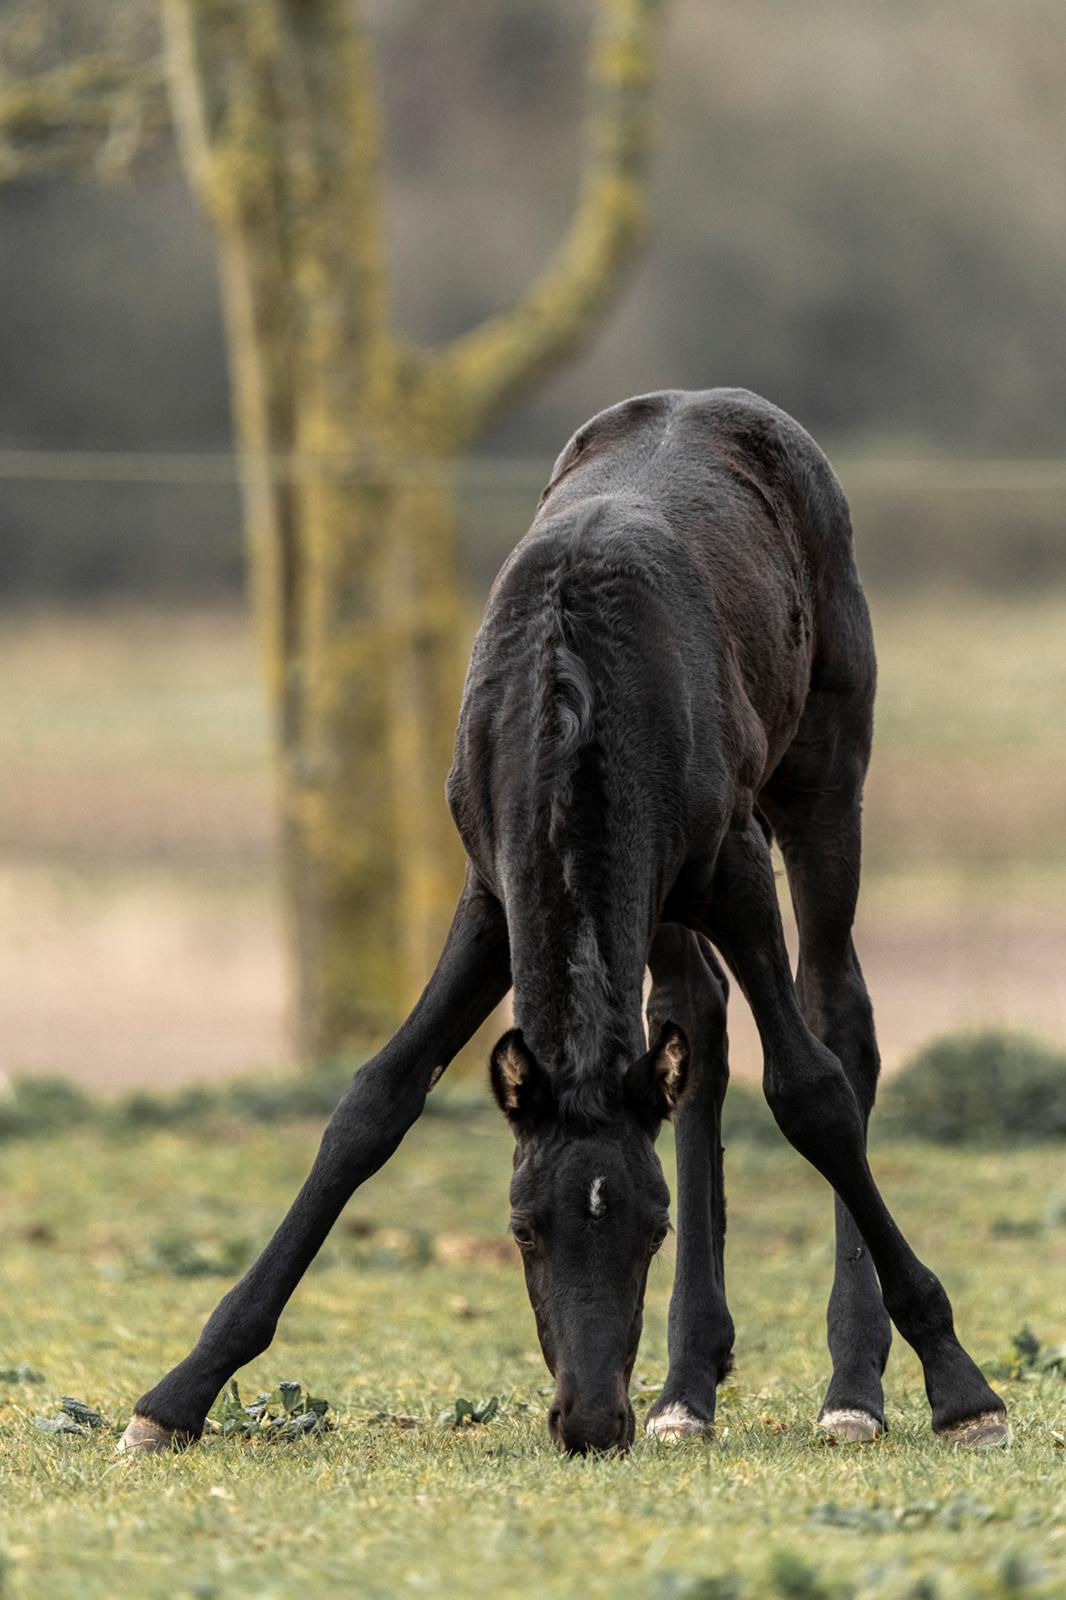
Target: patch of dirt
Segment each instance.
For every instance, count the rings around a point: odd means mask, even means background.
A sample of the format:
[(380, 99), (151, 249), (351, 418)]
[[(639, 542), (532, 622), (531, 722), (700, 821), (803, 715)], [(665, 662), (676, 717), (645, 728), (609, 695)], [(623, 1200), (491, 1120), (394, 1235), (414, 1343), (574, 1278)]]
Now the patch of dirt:
[[(58, 1073), (95, 1088), (159, 1087), (276, 1067), (288, 1059), (286, 1016), (287, 978), (279, 912), (268, 881), (214, 886), (154, 872), (99, 883), (42, 866), (0, 868), (0, 1068), (5, 1072)], [(912, 919), (875, 909), (865, 917), (857, 941), (873, 1000), (885, 1070), (891, 1071), (934, 1034), (958, 1028), (1007, 1025), (1066, 1040), (1066, 922), (1046, 915), (1035, 924), (945, 906)], [(757, 1033), (743, 998), (734, 984), (729, 1021), (731, 1065), (738, 1075), (757, 1078), (762, 1068)]]
[(163, 1087), (275, 1066), (286, 1059), (286, 973), (276, 907), (267, 891), (219, 893), (154, 874), (102, 885), (42, 868), (0, 868), (0, 1068), (7, 1074), (22, 1072), (60, 1074), (95, 1088)]
[[(58, 1073), (99, 1089), (162, 1086), (272, 1068), (288, 1060), (287, 977), (273, 859), (274, 834), (265, 711), (256, 684), (250, 628), (239, 613), (119, 611), (0, 620), (0, 741), (5, 751), (5, 779), (0, 796), (0, 1072)], [(994, 1023), (1066, 1039), (1066, 873), (1058, 824), (1066, 797), (1066, 759), (1049, 730), (1062, 695), (1061, 607), (1000, 606), (980, 615), (938, 601), (919, 616), (912, 607), (879, 606), (883, 664), (881, 728), (866, 809), (867, 867), (857, 943), (873, 998), (885, 1067), (890, 1071), (935, 1033)], [(752, 1020), (735, 986), (730, 1016), (731, 1060), (738, 1075), (758, 1077), (762, 1060)], [(966, 672), (944, 674), (923, 616), (936, 618), (938, 648), (965, 649)], [(996, 691), (974, 700), (971, 680)]]

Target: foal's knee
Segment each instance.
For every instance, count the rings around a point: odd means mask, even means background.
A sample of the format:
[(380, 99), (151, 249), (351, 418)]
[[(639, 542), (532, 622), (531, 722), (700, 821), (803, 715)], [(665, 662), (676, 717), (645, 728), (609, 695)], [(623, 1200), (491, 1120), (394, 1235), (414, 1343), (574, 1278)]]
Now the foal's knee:
[(885, 1308), (895, 1324), (915, 1348), (927, 1350), (938, 1341), (954, 1338), (953, 1316), (949, 1299), (938, 1276), (919, 1262), (915, 1271), (901, 1284), (891, 1286), (883, 1294)]
[(788, 1140), (808, 1158), (819, 1156), (827, 1149), (862, 1147), (863, 1125), (859, 1103), (838, 1059), (826, 1048), (812, 1038), (810, 1052), (805, 1061), (790, 1060), (784, 1067), (768, 1061), (764, 1077), (764, 1094), (775, 1119)]

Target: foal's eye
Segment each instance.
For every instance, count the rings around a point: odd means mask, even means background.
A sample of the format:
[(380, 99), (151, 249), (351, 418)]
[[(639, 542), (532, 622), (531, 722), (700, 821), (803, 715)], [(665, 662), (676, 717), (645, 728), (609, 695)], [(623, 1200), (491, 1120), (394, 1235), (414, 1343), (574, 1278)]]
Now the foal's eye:
[(658, 1228), (653, 1236), (651, 1243), (652, 1254), (656, 1252), (660, 1249), (666, 1238), (670, 1230), (669, 1223), (664, 1223)]
[(520, 1249), (529, 1249), (535, 1244), (535, 1237), (532, 1229), (525, 1224), (516, 1222), (512, 1224), (512, 1234)]

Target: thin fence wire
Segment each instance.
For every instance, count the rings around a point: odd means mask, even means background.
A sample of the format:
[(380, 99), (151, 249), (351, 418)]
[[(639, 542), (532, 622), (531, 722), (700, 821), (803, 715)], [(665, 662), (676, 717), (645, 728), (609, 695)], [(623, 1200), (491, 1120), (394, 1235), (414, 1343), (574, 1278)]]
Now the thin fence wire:
[[(548, 480), (552, 464), (547, 459), (485, 456), (461, 459), (405, 458), (370, 462), (355, 455), (285, 455), (244, 458), (225, 452), (0, 449), (0, 481), (183, 485), (231, 485), (248, 476), (295, 482), (328, 476), (354, 482), (397, 481), (414, 484), (444, 484), (467, 490), (539, 490)], [(835, 456), (835, 468), (847, 489), (864, 492), (957, 493), (1066, 493), (1066, 459), (973, 458), (963, 459), (882, 458)]]

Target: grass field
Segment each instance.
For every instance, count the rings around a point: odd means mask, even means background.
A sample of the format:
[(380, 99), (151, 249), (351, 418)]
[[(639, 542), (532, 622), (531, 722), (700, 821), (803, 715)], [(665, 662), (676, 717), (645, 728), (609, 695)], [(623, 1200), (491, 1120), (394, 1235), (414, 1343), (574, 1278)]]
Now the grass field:
[[(483, 1102), (466, 1116), (428, 1116), (386, 1171), (358, 1195), (295, 1299), (272, 1350), (240, 1377), (245, 1398), (292, 1378), (333, 1402), (336, 1430), (295, 1442), (212, 1437), (181, 1458), (116, 1459), (112, 1427), (65, 1436), (35, 1426), (72, 1394), (121, 1427), (135, 1398), (181, 1355), (229, 1281), (267, 1237), (307, 1167), (319, 1130), (306, 1124), (116, 1134), (94, 1125), (0, 1147), (0, 1594), (7, 1600), (106, 1600), (125, 1594), (193, 1600), (570, 1595), (628, 1600), (943, 1600), (1066, 1595), (1066, 1384), (1060, 1375), (997, 1377), (1013, 1411), (1014, 1444), (991, 1456), (953, 1455), (931, 1436), (917, 1362), (898, 1341), (889, 1369), (889, 1438), (857, 1450), (828, 1446), (813, 1426), (827, 1374), (823, 1314), (831, 1276), (830, 1205), (823, 1183), (786, 1148), (739, 1143), (728, 1154), (730, 1299), (738, 1330), (737, 1369), (722, 1395), (716, 1442), (638, 1443), (629, 1460), (562, 1461), (546, 1441), (547, 1384), (517, 1263), (504, 1232), (510, 1137)], [(215, 1078), (284, 1062), (285, 979), (275, 887), (266, 725), (247, 626), (238, 614), (120, 612), (0, 620), (0, 1071), (58, 1071), (103, 1088)], [(1066, 762), (1059, 729), (1066, 690), (1066, 597), (1020, 602), (928, 597), (876, 605), (882, 676), (877, 747), (867, 799), (867, 872), (859, 937), (888, 1067), (939, 1030), (995, 1020), (1066, 1038)], [(1057, 1150), (971, 1153), (886, 1144), (875, 1161), (890, 1203), (952, 1293), (962, 1334), (981, 1363), (1000, 1363), (1026, 1323), (1047, 1347), (1066, 1341), (1066, 1166)], [(640, 1414), (664, 1376), (670, 1250), (653, 1270), (635, 1401)], [(739, 1003), (729, 1022), (734, 1065), (751, 1072), (758, 1055)], [(449, 1428), (458, 1399), (499, 1403), (490, 1422)]]
[[(72, 1394), (122, 1424), (135, 1397), (183, 1352), (240, 1260), (268, 1234), (313, 1154), (318, 1129), (302, 1124), (261, 1133), (235, 1124), (198, 1138), (161, 1133), (119, 1139), (94, 1133), (8, 1145), (3, 1151), (4, 1294), (0, 1306), (0, 1370), (30, 1362), (42, 1381), (0, 1384), (0, 1517), (4, 1600), (93, 1600), (120, 1595), (303, 1600), (312, 1596), (608, 1596), (622, 1600), (845, 1600), (935, 1600), (1066, 1595), (1066, 1382), (997, 1380), (1012, 1410), (1014, 1443), (993, 1455), (953, 1454), (932, 1437), (916, 1359), (898, 1339), (888, 1370), (889, 1438), (864, 1448), (828, 1447), (812, 1427), (827, 1371), (822, 1324), (831, 1271), (830, 1206), (823, 1182), (783, 1145), (728, 1150), (730, 1300), (737, 1326), (737, 1368), (721, 1398), (717, 1441), (638, 1442), (630, 1459), (563, 1460), (546, 1441), (544, 1371), (517, 1263), (504, 1233), (510, 1137), (494, 1112), (425, 1118), (389, 1167), (358, 1194), (295, 1299), (271, 1351), (240, 1376), (245, 1397), (295, 1378), (336, 1407), (337, 1431), (293, 1443), (212, 1438), (182, 1457), (117, 1459), (110, 1429), (72, 1438), (39, 1432), (32, 1420)], [(961, 1154), (912, 1145), (880, 1148), (875, 1163), (887, 1195), (920, 1251), (945, 1277), (963, 1336), (981, 1363), (997, 1359), (1027, 1321), (1046, 1345), (1066, 1339), (1066, 1174), (1060, 1153)], [(668, 1253), (653, 1269), (635, 1400), (639, 1416), (665, 1373), (665, 1319), (672, 1268)], [(501, 1408), (490, 1423), (456, 1430), (438, 1422), (460, 1396), (477, 1402), (497, 1395)]]
[[(266, 722), (247, 622), (239, 613), (114, 611), (0, 618), (0, 746), (5, 754), (0, 791), (0, 1070), (60, 1072), (103, 1087), (183, 1081), (275, 1065), (286, 1057), (285, 974), (272, 859), (273, 830)], [(881, 670), (877, 736), (866, 806), (866, 868), (859, 934), (888, 1069), (934, 1033), (955, 1027), (1008, 1022), (1066, 1040), (1066, 756), (1060, 732), (1066, 689), (1066, 596), (998, 600), (958, 594), (874, 601)], [(759, 1055), (740, 1001), (731, 1023), (734, 1065), (751, 1073)]]

